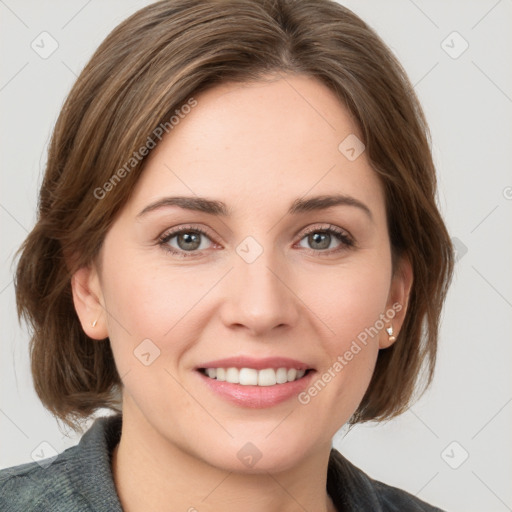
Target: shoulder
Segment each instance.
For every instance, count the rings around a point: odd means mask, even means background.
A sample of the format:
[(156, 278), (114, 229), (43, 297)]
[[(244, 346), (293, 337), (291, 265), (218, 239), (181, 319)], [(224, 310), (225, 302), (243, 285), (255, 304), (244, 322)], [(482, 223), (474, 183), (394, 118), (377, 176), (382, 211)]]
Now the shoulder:
[(402, 512), (407, 511), (416, 512), (444, 512), (443, 510), (427, 503), (421, 500), (415, 496), (403, 490), (372, 479), (370, 479), (373, 485), (384, 512)]
[(0, 475), (0, 511), (5, 512), (41, 512), (45, 511), (60, 512), (88, 512), (92, 510), (84, 499), (74, 488), (74, 481), (79, 473), (76, 458), (77, 446), (66, 450), (54, 460), (46, 459), (40, 462), (28, 463), (1, 470)]
[(330, 454), (328, 474), (328, 490), (334, 502), (344, 510), (354, 511), (365, 510), (371, 510), (375, 512), (444, 512), (443, 510), (427, 503), (415, 496), (403, 490), (373, 479), (345, 458), (337, 450), (332, 449)]
[(78, 445), (68, 448), (56, 457), (0, 470), (0, 512), (123, 512), (117, 495), (111, 471), (110, 460), (111, 452), (120, 439), (122, 416), (99, 417), (82, 437)]

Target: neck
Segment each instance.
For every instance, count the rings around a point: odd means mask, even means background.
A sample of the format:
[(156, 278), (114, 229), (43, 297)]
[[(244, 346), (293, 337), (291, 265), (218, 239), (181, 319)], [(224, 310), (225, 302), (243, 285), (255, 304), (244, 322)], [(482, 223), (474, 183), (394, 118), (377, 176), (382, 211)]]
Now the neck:
[(149, 435), (137, 435), (137, 430), (132, 427), (128, 421), (123, 421), (120, 443), (115, 447), (112, 457), (112, 469), (114, 481), (123, 510), (129, 512), (181, 510), (189, 512), (237, 511), (241, 509), (247, 512), (290, 512), (300, 509), (321, 512), (337, 512), (326, 490), (327, 468), (330, 445), (289, 470), (277, 473), (264, 472), (250, 474), (224, 470), (213, 466), (173, 445), (154, 432)]

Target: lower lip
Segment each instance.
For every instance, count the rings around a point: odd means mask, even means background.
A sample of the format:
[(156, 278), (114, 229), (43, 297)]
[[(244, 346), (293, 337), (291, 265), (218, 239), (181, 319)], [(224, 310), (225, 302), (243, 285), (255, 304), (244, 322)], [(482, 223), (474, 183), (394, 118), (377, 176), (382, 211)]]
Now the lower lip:
[(317, 372), (310, 370), (305, 376), (298, 380), (291, 382), (269, 386), (265, 386), (245, 385), (235, 384), (210, 378), (199, 371), (195, 371), (202, 379), (205, 384), (214, 392), (231, 402), (242, 407), (257, 409), (266, 408), (279, 404), (297, 395), (308, 386), (313, 376)]

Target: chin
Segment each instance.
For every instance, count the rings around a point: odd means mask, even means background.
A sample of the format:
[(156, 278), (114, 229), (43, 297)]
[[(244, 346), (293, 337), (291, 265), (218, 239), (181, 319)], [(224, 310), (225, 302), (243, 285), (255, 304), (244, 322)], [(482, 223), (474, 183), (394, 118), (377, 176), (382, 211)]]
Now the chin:
[(298, 438), (294, 439), (283, 436), (272, 439), (259, 438), (255, 437), (252, 442), (247, 434), (243, 440), (236, 437), (223, 445), (205, 446), (203, 454), (199, 454), (207, 464), (222, 470), (245, 474), (276, 473), (288, 470), (299, 464), (302, 459), (307, 456), (306, 442), (310, 450), (314, 449), (310, 438), (306, 440)]

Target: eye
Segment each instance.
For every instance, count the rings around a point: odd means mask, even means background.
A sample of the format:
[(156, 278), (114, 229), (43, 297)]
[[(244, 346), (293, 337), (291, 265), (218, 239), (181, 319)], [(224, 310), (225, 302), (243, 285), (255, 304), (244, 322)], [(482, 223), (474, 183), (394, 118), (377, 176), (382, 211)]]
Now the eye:
[(196, 227), (185, 226), (174, 230), (165, 232), (159, 239), (159, 244), (167, 251), (175, 255), (182, 257), (192, 257), (197, 256), (199, 252), (209, 248), (208, 243), (204, 240), (207, 240), (212, 243), (211, 239), (203, 229)]
[[(158, 244), (166, 251), (174, 255), (181, 257), (201, 257), (201, 251), (211, 248), (212, 240), (208, 232), (201, 228), (196, 226), (183, 226), (166, 232), (159, 237)], [(355, 246), (355, 242), (346, 231), (333, 225), (325, 227), (314, 226), (306, 230), (299, 242), (299, 246), (314, 253), (324, 253), (328, 255), (346, 250)], [(310, 246), (308, 247), (303, 245), (303, 241)]]
[[(330, 225), (327, 227), (313, 227), (308, 229), (299, 243), (300, 246), (314, 251), (315, 252), (325, 252), (330, 254), (345, 250), (354, 246), (355, 244), (353, 240), (347, 232), (335, 226)], [(303, 241), (310, 246), (306, 248), (302, 243)], [(332, 243), (337, 244), (333, 247)]]

